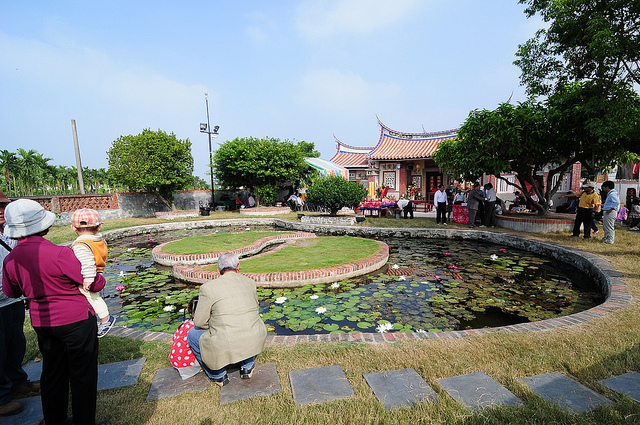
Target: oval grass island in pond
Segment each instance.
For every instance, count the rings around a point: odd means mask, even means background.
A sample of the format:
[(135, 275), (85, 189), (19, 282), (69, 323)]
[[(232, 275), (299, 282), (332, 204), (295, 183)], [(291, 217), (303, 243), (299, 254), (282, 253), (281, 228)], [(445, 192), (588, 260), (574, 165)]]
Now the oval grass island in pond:
[[(241, 272), (246, 273), (269, 273), (301, 271), (334, 267), (363, 260), (373, 256), (380, 251), (380, 244), (375, 240), (345, 236), (338, 237), (318, 237), (314, 239), (296, 240), (291, 242), (274, 252), (241, 260)], [(214, 265), (202, 268), (206, 270), (215, 271), (218, 267)]]

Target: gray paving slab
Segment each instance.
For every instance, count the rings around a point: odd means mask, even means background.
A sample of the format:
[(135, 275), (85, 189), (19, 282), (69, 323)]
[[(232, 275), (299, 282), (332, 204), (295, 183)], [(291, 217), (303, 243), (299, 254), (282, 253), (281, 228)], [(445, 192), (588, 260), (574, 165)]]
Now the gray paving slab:
[(259, 396), (268, 396), (280, 392), (281, 388), (278, 377), (275, 363), (256, 365), (250, 380), (241, 380), (239, 370), (228, 374), (230, 381), (227, 385), (221, 388), (220, 397), (220, 404), (223, 405), (239, 400)]
[(38, 425), (43, 418), (40, 396), (33, 396), (35, 397), (24, 398), (16, 400), (24, 406), (24, 410), (19, 414), (10, 416), (0, 417), (0, 423), (3, 425)]
[(502, 405), (517, 406), (522, 404), (520, 399), (484, 372), (473, 373), (435, 380), (452, 398), (461, 403), (467, 408), (474, 411), (497, 405)]
[(438, 398), (437, 394), (422, 378), (413, 368), (366, 374), (363, 375), (364, 379), (371, 388), (386, 410), (390, 410), (398, 408), (409, 408), (418, 403), (424, 401), (436, 402)]
[(343, 371), (339, 365), (330, 366), (290, 371), (289, 374), (294, 401), (300, 405), (307, 405), (321, 403), (327, 401), (351, 397), (354, 393)]
[(624, 374), (599, 381), (598, 382), (616, 392), (624, 394), (633, 400), (640, 403), (640, 373), (636, 372), (629, 372)]
[(143, 368), (146, 358), (140, 358), (131, 360), (99, 365), (98, 370), (98, 390), (111, 389), (126, 386), (135, 385)]
[[(132, 385), (136, 384), (145, 362), (147, 358), (140, 358), (132, 360), (99, 365), (98, 370), (98, 390), (109, 389)], [(39, 381), (42, 373), (42, 361), (37, 362), (29, 361), (23, 367), (30, 381)]]
[(559, 372), (551, 372), (549, 373), (519, 379), (520, 382), (526, 385), (538, 396), (551, 403), (576, 413), (584, 413), (596, 408), (598, 405), (613, 405), (612, 401)]
[(35, 362), (31, 360), (24, 365), (23, 366), (23, 370), (27, 373), (29, 381), (39, 381), (41, 377), (42, 369), (42, 361)]
[(159, 369), (155, 377), (147, 397), (147, 401), (151, 401), (174, 396), (189, 392), (199, 392), (210, 388), (211, 382), (204, 372), (199, 372), (194, 376), (186, 380), (182, 380), (178, 371), (173, 368)]

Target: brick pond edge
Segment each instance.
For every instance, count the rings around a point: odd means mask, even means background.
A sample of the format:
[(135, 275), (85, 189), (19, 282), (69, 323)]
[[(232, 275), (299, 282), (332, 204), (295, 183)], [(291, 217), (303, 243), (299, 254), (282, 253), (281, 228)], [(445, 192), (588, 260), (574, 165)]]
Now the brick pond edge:
[[(595, 281), (605, 295), (605, 302), (587, 310), (556, 318), (499, 327), (441, 332), (387, 333), (364, 333), (296, 335), (267, 335), (267, 343), (295, 344), (301, 342), (351, 342), (376, 343), (437, 338), (444, 339), (452, 339), (483, 335), (499, 332), (511, 333), (545, 331), (577, 325), (602, 317), (613, 311), (627, 307), (633, 299), (623, 278), (623, 273), (619, 272), (607, 261), (597, 255), (547, 242), (528, 239), (517, 236), (487, 231), (446, 228), (386, 228), (351, 226), (334, 226), (302, 223), (276, 218), (245, 218), (239, 219), (206, 220), (145, 225), (102, 232), (107, 241), (149, 233), (153, 231), (164, 231), (244, 225), (259, 225), (280, 227), (285, 229), (331, 235), (345, 235), (370, 237), (423, 238), (453, 239), (463, 241), (479, 241), (521, 249), (545, 256), (553, 258), (578, 268)], [(111, 331), (111, 335), (130, 337), (141, 340), (171, 340), (171, 334), (116, 327)]]

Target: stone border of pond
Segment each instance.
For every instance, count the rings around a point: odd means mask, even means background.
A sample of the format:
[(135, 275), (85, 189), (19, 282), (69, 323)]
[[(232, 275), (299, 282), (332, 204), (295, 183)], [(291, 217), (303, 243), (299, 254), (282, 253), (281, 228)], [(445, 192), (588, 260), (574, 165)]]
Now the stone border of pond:
[[(523, 238), (519, 236), (487, 231), (446, 228), (384, 228), (353, 226), (331, 226), (309, 225), (276, 218), (254, 218), (252, 219), (233, 219), (184, 222), (137, 226), (103, 232), (106, 241), (158, 231), (177, 230), (196, 228), (212, 228), (232, 225), (271, 225), (287, 229), (332, 235), (344, 235), (374, 237), (417, 238), (432, 238), (481, 241), (525, 250), (556, 259), (580, 269), (596, 282), (605, 295), (605, 300), (602, 304), (581, 312), (557, 318), (492, 328), (488, 328), (442, 332), (388, 333), (366, 333), (295, 335), (269, 335), (266, 343), (286, 343), (334, 341), (376, 343), (435, 338), (447, 339), (501, 332), (511, 333), (544, 331), (573, 326), (604, 316), (613, 311), (627, 307), (633, 299), (623, 279), (624, 274), (618, 271), (607, 261), (597, 255), (547, 242)], [(111, 334), (119, 336), (126, 329), (120, 328)]]
[[(217, 262), (219, 256), (226, 251), (197, 254), (173, 254), (162, 251), (163, 247), (172, 242), (167, 242), (153, 247), (152, 254), (153, 260), (158, 263), (167, 266), (190, 265), (208, 265)], [(266, 247), (277, 244), (281, 244), (287, 241), (301, 239), (315, 238), (316, 234), (302, 231), (297, 231), (296, 233), (279, 235), (274, 235), (262, 238), (249, 245), (229, 251), (236, 253), (239, 257), (254, 254), (259, 252)]]

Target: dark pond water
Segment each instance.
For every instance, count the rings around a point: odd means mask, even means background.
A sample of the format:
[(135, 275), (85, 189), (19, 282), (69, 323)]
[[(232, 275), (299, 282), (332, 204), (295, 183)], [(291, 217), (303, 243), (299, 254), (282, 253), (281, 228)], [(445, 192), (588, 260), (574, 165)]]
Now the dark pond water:
[[(332, 284), (285, 289), (258, 289), (262, 317), (270, 330), (278, 334), (308, 333), (397, 331), (402, 332), (442, 331), (513, 324), (567, 315), (590, 308), (602, 302), (603, 297), (582, 272), (563, 263), (512, 248), (466, 241), (423, 239), (381, 239), (391, 247), (388, 265), (373, 274)], [(172, 332), (181, 323), (183, 306), (198, 293), (197, 287), (174, 281), (168, 268), (151, 263), (151, 248), (156, 244), (185, 237), (211, 233), (211, 228), (177, 232), (152, 234), (110, 243), (109, 262), (105, 271), (108, 284), (105, 294), (111, 313), (125, 326)], [(237, 232), (273, 230), (273, 228), (224, 228), (217, 231)]]

